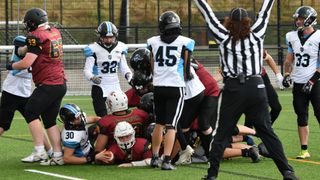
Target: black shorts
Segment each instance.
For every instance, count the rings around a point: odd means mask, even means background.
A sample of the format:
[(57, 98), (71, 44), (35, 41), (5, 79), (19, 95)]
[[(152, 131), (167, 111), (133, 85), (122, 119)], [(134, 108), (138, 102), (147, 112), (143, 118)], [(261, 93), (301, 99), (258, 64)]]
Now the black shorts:
[(18, 110), (21, 114), (24, 117), (25, 106), (29, 98), (22, 97), (14, 95), (5, 91), (2, 91), (1, 101), (0, 108), (0, 127), (2, 127), (5, 131), (9, 130), (14, 116), (15, 111)]
[(41, 115), (41, 118), (43, 122), (46, 129), (47, 129), (55, 125), (56, 125), (56, 119), (60, 108), (61, 102), (66, 92), (66, 85), (64, 84), (62, 85), (42, 85), (37, 87), (33, 92), (27, 104), (26, 105), (26, 109), (25, 114), (27, 122), (29, 123), (34, 120), (39, 118)]
[(201, 102), (199, 115), (198, 118), (198, 122), (199, 130), (204, 131), (211, 127), (214, 128), (215, 128), (215, 124), (217, 119), (217, 110), (218, 100), (218, 96), (204, 96), (203, 101)]
[(179, 124), (182, 129), (185, 129), (190, 128), (190, 127), (192, 123), (199, 114), (200, 110), (200, 106), (204, 97), (204, 92), (201, 92), (201, 93), (194, 97), (190, 99), (185, 100), (184, 105), (184, 106), (181, 117), (180, 118)]
[(154, 89), (154, 98), (155, 112), (156, 122), (157, 124), (166, 125), (171, 125), (175, 128), (179, 120), (183, 109), (184, 103), (184, 88), (180, 87), (160, 87), (155, 86)]

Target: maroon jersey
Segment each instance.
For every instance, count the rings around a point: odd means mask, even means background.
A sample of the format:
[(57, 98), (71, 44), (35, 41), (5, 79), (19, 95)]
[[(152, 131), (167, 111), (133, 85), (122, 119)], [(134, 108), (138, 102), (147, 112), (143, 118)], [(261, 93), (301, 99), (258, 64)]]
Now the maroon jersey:
[(136, 90), (132, 88), (131, 88), (124, 93), (127, 95), (128, 99), (128, 106), (130, 107), (137, 106), (141, 103), (140, 102), (141, 97), (137, 95)]
[(114, 163), (117, 164), (125, 163), (129, 163), (132, 161), (140, 161), (152, 157), (152, 153), (150, 147), (151, 147), (149, 142), (146, 139), (142, 138), (135, 138), (136, 142), (135, 143), (130, 150), (130, 152), (127, 152), (123, 150), (119, 147), (117, 143), (113, 143), (108, 150), (112, 152), (114, 155)]
[(202, 64), (198, 63), (198, 70), (197, 68), (196, 73), (201, 81), (205, 87), (204, 96), (218, 96), (219, 94), (219, 87), (217, 82), (211, 75), (204, 67)]
[(262, 72), (261, 75), (264, 76), (266, 75), (266, 70), (263, 66), (262, 68)]
[(41, 43), (41, 52), (36, 59), (32, 65), (32, 73), (34, 84), (59, 85), (64, 84), (66, 79), (65, 80), (64, 67), (62, 61), (62, 57), (63, 53), (62, 48), (62, 38), (60, 33), (57, 28), (51, 27), (46, 30), (47, 26), (43, 26), (29, 33), (32, 35), (39, 38)]
[(122, 121), (126, 121), (132, 125), (136, 132), (136, 136), (139, 137), (143, 136), (144, 132), (144, 131), (148, 117), (148, 113), (142, 110), (138, 109), (133, 109), (126, 115), (119, 116), (115, 115), (107, 115), (103, 117), (98, 121), (99, 133), (108, 136), (108, 143), (107, 148), (114, 140), (114, 130), (117, 123)]

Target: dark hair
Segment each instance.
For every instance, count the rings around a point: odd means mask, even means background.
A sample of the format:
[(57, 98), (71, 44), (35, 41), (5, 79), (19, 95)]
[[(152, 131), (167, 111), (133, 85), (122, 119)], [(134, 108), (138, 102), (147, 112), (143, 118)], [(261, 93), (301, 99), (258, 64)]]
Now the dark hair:
[(232, 41), (235, 42), (241, 39), (245, 39), (245, 38), (249, 37), (250, 33), (251, 23), (252, 19), (248, 17), (244, 17), (241, 21), (232, 21), (230, 17), (226, 17), (224, 20), (224, 25), (226, 28), (226, 29), (230, 31), (230, 36), (232, 37)]

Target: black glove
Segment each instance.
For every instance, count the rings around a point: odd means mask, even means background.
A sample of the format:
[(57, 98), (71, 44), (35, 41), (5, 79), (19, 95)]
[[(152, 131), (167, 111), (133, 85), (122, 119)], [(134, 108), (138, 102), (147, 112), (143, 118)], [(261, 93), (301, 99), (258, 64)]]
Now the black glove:
[(289, 74), (286, 74), (283, 79), (282, 83), (285, 88), (289, 88), (292, 83), (292, 80)]
[(12, 63), (13, 65), (13, 61), (8, 61), (6, 64), (6, 69), (9, 70), (13, 70)]
[(95, 76), (94, 76), (90, 79), (93, 83), (98, 84), (102, 83), (101, 82), (101, 77)]
[(310, 94), (313, 86), (314, 84), (314, 82), (313, 82), (310, 80), (305, 84), (304, 85), (302, 88), (302, 92), (308, 94)]

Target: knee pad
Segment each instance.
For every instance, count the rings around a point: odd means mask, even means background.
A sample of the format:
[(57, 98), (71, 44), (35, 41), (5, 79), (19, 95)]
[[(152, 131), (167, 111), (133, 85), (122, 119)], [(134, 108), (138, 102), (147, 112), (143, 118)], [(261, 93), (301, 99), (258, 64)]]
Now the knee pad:
[(306, 117), (304, 116), (302, 117), (298, 117), (297, 122), (298, 126), (302, 127), (307, 126), (308, 126), (308, 121)]

